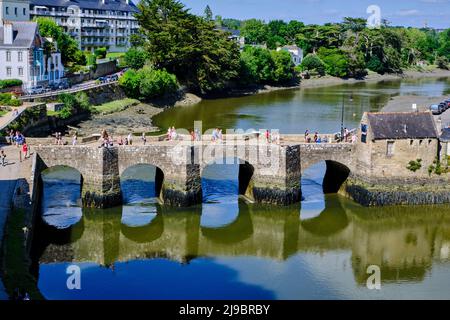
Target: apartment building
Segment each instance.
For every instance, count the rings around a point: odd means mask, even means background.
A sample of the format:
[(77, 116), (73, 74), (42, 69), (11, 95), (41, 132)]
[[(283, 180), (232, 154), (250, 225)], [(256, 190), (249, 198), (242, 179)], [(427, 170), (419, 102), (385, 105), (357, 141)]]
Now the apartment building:
[(30, 16), (32, 20), (35, 17), (51, 17), (71, 35), (77, 40), (80, 45), (81, 50), (92, 51), (99, 47), (105, 47), (111, 52), (125, 52), (130, 46), (130, 36), (138, 31), (138, 23), (134, 15), (138, 10), (135, 4), (130, 0), (30, 0)]

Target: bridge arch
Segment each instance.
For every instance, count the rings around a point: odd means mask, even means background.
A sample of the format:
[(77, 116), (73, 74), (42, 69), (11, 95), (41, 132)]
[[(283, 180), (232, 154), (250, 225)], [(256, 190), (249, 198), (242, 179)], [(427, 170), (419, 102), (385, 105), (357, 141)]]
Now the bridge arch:
[(60, 230), (69, 229), (80, 222), (83, 216), (82, 209), (82, 199), (83, 177), (82, 173), (74, 167), (63, 165), (55, 165), (41, 171), (39, 175), (39, 188), (40, 192), (39, 199), (41, 199), (41, 215), (42, 219), (47, 225)]
[(208, 163), (201, 166), (200, 171), (200, 175), (203, 180), (205, 171), (215, 166), (230, 165), (237, 166), (237, 177), (236, 175), (238, 186), (238, 196), (245, 196), (249, 200), (253, 201), (253, 180), (255, 173), (255, 167), (249, 162), (238, 157), (231, 157), (227, 158), (223, 157), (218, 157)]
[(138, 163), (130, 166), (123, 170), (120, 176), (120, 182), (122, 193), (123, 204), (128, 204), (140, 199), (146, 201), (152, 197), (163, 200), (163, 195), (162, 193), (164, 181), (164, 173), (160, 168), (152, 164), (142, 163)]

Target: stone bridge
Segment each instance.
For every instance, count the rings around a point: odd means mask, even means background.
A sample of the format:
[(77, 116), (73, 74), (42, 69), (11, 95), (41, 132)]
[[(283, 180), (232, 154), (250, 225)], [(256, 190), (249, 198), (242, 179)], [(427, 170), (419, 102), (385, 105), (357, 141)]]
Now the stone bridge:
[(92, 146), (36, 146), (35, 169), (40, 173), (47, 168), (58, 166), (67, 166), (78, 170), (82, 177), (82, 198), (84, 206), (102, 208), (111, 207), (122, 203), (120, 180), (123, 173), (129, 168), (141, 164), (156, 166), (155, 193), (166, 205), (185, 207), (202, 202), (201, 178), (203, 169), (213, 163), (229, 163), (230, 159), (239, 164), (239, 193), (254, 202), (271, 204), (286, 205), (297, 202), (302, 198), (300, 184), (302, 172), (310, 166), (321, 161), (326, 161), (328, 170), (325, 179), (324, 191), (330, 193), (337, 192), (353, 168), (354, 144), (297, 144), (281, 145), (244, 141), (231, 143), (217, 144), (205, 142), (193, 143), (157, 142), (144, 146), (122, 146), (107, 148)]

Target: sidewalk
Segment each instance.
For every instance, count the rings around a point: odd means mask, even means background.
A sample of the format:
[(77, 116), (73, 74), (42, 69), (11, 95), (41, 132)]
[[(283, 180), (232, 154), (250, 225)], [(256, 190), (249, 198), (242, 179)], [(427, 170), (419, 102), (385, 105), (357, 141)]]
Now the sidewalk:
[[(12, 154), (10, 146), (9, 148), (5, 148), (10, 164), (5, 167), (0, 166), (0, 231), (0, 248), (3, 238), (4, 234), (4, 230), (6, 219), (10, 211), (12, 196), (17, 180), (19, 176), (20, 169), (20, 165), (19, 161), (13, 158), (17, 158), (17, 152), (15, 157)], [(9, 299), (5, 291), (5, 290), (2, 282), (0, 278), (0, 300)]]
[(16, 115), (14, 115), (13, 111), (11, 111), (3, 116), (0, 117), (0, 130), (2, 130), (5, 128), (13, 121), (18, 117), (19, 117), (22, 112), (27, 109), (27, 106), (24, 106), (20, 107), (14, 108), (18, 111)]

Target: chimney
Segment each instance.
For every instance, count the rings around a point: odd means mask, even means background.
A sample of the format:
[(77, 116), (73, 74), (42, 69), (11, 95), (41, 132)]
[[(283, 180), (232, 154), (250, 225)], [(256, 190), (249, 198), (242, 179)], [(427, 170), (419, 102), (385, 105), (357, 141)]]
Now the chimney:
[(4, 44), (12, 45), (13, 43), (13, 26), (11, 22), (7, 22), (5, 21), (3, 25), (3, 29), (4, 35), (3, 34), (4, 40)]

